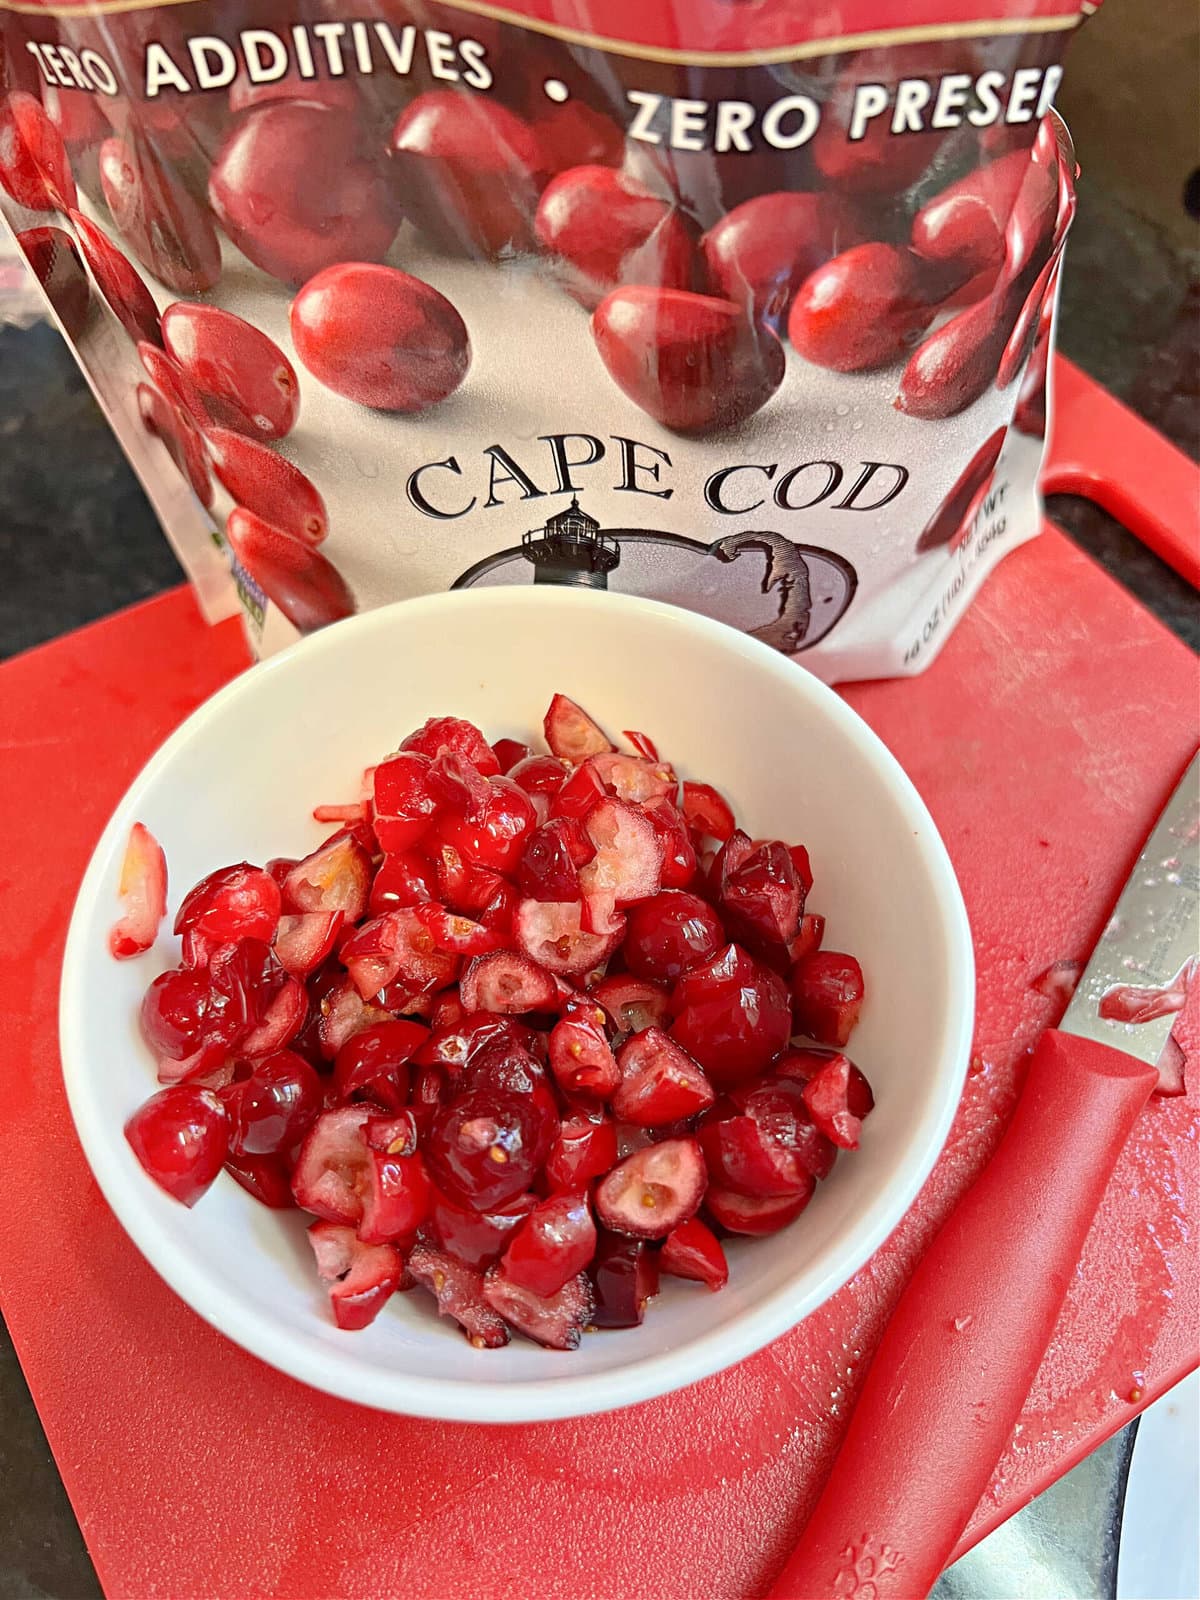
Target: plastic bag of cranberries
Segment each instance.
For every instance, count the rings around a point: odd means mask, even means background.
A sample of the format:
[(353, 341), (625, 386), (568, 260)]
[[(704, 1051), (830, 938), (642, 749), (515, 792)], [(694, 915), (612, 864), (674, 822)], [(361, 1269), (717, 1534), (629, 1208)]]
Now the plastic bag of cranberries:
[[(362, 798), (315, 808), (336, 830), (309, 856), (219, 866), (181, 897), (173, 923), (180, 963), (149, 982), (139, 1019), (162, 1086), (129, 1118), (124, 1134), (148, 1175), (189, 1207), (224, 1171), (266, 1206), (310, 1212), (309, 1240), (339, 1328), (364, 1328), (398, 1290), (423, 1290), (478, 1348), (504, 1345), (514, 1330), (553, 1350), (575, 1349), (585, 1330), (639, 1325), (664, 1273), (720, 1290), (729, 1275), (722, 1239), (766, 1236), (796, 1222), (841, 1152), (856, 1151), (873, 1092), (845, 1050), (864, 1000), (864, 976), (854, 955), (823, 948), (824, 917), (807, 906), (815, 875), (803, 844), (748, 836), (716, 787), (680, 778), (643, 732), (626, 732), (621, 750), (580, 706), (556, 694), (545, 717), (546, 754), (447, 716), (432, 718), (362, 776)], [(167, 910), (167, 864), (160, 846), (140, 823), (133, 828), (121, 877), (122, 913), (109, 938), (112, 956), (128, 960), (152, 948)]]
[(917, 672), (933, 658), (992, 565), (1041, 526), (1036, 486), (1046, 430), (1046, 380), (1060, 262), (1073, 207), (1074, 156), (1052, 104), (1077, 10), (1068, 0), (941, 1), (912, 40), (911, 14), (894, 0), (766, 0), (512, 1), (501, 21), (448, 1), (378, 0), (356, 21), (325, 0), (205, 0), (130, 8), (121, 0), (69, 0), (50, 11), (0, 9), (0, 206), (211, 611), (236, 590), (260, 653), (366, 606), (449, 587), (555, 581), (647, 594), (723, 616), (834, 681)]

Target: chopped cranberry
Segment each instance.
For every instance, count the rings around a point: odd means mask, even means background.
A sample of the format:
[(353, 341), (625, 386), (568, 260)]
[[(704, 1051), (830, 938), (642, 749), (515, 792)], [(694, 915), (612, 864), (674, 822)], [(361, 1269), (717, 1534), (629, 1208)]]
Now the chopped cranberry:
[(596, 775), (609, 793), (632, 804), (642, 805), (651, 804), (663, 799), (673, 800), (678, 787), (677, 779), (672, 769), (664, 763), (616, 752), (590, 756), (586, 764)]
[(873, 1109), (874, 1099), (867, 1080), (845, 1056), (838, 1054), (829, 1058), (805, 1085), (802, 1091), (804, 1102), (816, 1126), (833, 1144), (846, 1149), (857, 1149), (862, 1119)]
[(140, 1019), (143, 1036), (156, 1055), (181, 1061), (197, 1052), (203, 1044), (210, 989), (206, 974), (188, 969), (173, 969), (160, 974), (149, 986), (142, 1001)]
[(153, 945), (166, 910), (167, 870), (164, 853), (154, 836), (138, 821), (132, 826), (120, 873), (118, 892), (124, 904), (122, 916), (112, 929), (109, 938), (109, 952), (118, 959), (126, 959), (141, 953)]
[(623, 736), (633, 747), (638, 754), (646, 760), (656, 764), (660, 761), (659, 752), (653, 740), (645, 733), (635, 730), (624, 730)]
[(434, 760), (446, 750), (472, 766), (485, 777), (500, 774), (500, 764), (482, 732), (473, 724), (463, 719), (452, 717), (435, 717), (427, 720), (420, 729), (409, 735), (402, 741), (401, 750), (416, 752)]
[(791, 1017), (786, 988), (780, 979), (733, 943), (707, 961), (688, 970), (677, 984), (671, 1002), (676, 1015), (670, 1034), (698, 1061), (718, 1089), (744, 1081), (763, 1071), (788, 1041), (791, 1031)]
[(377, 765), (373, 775), (374, 826), (381, 848), (388, 853), (403, 851), (418, 843), (432, 827), (437, 809), (437, 802), (430, 779), (431, 765), (429, 758), (415, 751), (403, 751)]
[(417, 1126), (419, 1139), (424, 1140), (428, 1137), (434, 1118), (447, 1097), (446, 1082), (438, 1068), (431, 1066), (422, 1066), (414, 1074), (410, 1098), (410, 1109)]
[(435, 1116), (427, 1148), (427, 1158), (436, 1184), (451, 1196), (481, 1211), (491, 1210), (528, 1189), (537, 1168), (537, 1147), (541, 1131), (538, 1113), (527, 1098), (510, 1091), (482, 1088), (466, 1092)]
[(569, 817), (579, 820), (584, 820), (597, 804), (607, 797), (607, 791), (595, 767), (585, 764), (576, 770), (559, 788), (551, 800), (550, 817)]
[(578, 1347), (583, 1332), (590, 1320), (593, 1307), (593, 1291), (589, 1279), (582, 1273), (570, 1279), (551, 1295), (544, 1296), (513, 1280), (506, 1266), (502, 1264), (489, 1269), (484, 1281), (484, 1294), (487, 1301), (513, 1327), (544, 1347), (559, 1350), (572, 1350)]
[(596, 1231), (585, 1192), (557, 1193), (537, 1205), (515, 1233), (502, 1258), (503, 1274), (509, 1282), (543, 1297), (553, 1296), (570, 1280), (583, 1271), (591, 1260), (596, 1244)]
[(794, 966), (805, 960), (819, 950), (824, 934), (825, 918), (818, 914), (805, 914), (800, 920), (795, 938), (789, 943), (787, 953), (789, 962)]
[(580, 1189), (612, 1169), (618, 1162), (618, 1148), (615, 1124), (601, 1112), (592, 1113), (576, 1111), (563, 1118), (545, 1164), (545, 1176), (551, 1191)]
[(255, 939), (270, 942), (274, 937), (280, 916), (281, 898), (279, 886), (268, 873), (245, 862), (211, 873), (194, 887), (184, 899), (175, 920), (174, 931), (178, 934), (191, 933), (209, 946), (246, 939)]
[(208, 965), (209, 993), (205, 1016), (205, 1035), (207, 1043), (243, 1044), (265, 1018), (284, 984), (290, 982), (268, 945), (257, 939), (243, 939), (234, 944), (223, 944), (213, 950)]
[(794, 1017), (797, 1030), (821, 1043), (839, 1046), (846, 1044), (859, 1017), (864, 997), (864, 982), (861, 968), (854, 956), (832, 951), (818, 951), (797, 965), (792, 974), (791, 983)]
[(280, 917), (275, 938), (275, 952), (282, 965), (294, 977), (304, 978), (317, 969), (330, 955), (343, 925), (344, 913), (340, 911), (287, 914)]
[[(825, 1067), (838, 1057), (839, 1052), (832, 1048), (790, 1049), (771, 1066), (772, 1077), (787, 1080), (803, 1086), (809, 1082)], [(868, 1081), (858, 1067), (849, 1061), (846, 1099), (849, 1111), (861, 1120), (874, 1108), (874, 1097)]]
[(275, 1156), (231, 1156), (225, 1161), (225, 1169), (236, 1182), (262, 1204), (270, 1209), (295, 1209), (295, 1200), (292, 1192), (290, 1169), (281, 1157)]
[(124, 1135), (145, 1172), (167, 1193), (190, 1208), (216, 1179), (228, 1154), (229, 1122), (221, 1099), (210, 1090), (180, 1084), (157, 1091), (125, 1122)]
[(642, 1324), (647, 1303), (659, 1290), (659, 1257), (641, 1240), (601, 1231), (589, 1273), (595, 1296), (591, 1321), (596, 1328), (629, 1328)]
[(414, 850), (386, 854), (373, 880), (367, 910), (373, 917), (391, 909), (413, 906), (437, 898), (438, 890), (436, 870), (427, 858)]
[(644, 1127), (660, 1127), (689, 1118), (707, 1109), (715, 1099), (714, 1090), (700, 1067), (684, 1050), (656, 1026), (629, 1036), (617, 1055), (622, 1080), (612, 1098), (612, 1108), (616, 1118)]
[(354, 1034), (338, 1050), (334, 1065), (334, 1082), (340, 1100), (367, 1099), (387, 1109), (398, 1110), (406, 1104), (408, 1088), (408, 1064), (415, 1052), (429, 1040), (429, 1030), (420, 1024), (407, 1020), (395, 1020), (375, 1024)]
[(422, 1156), (418, 1153), (407, 1155), (393, 1154), (370, 1148), (368, 1152), (369, 1187), (364, 1197), (363, 1217), (358, 1229), (358, 1237), (366, 1244), (377, 1244), (393, 1241), (410, 1241), (428, 1216), (431, 1202), (431, 1188)]
[(707, 784), (685, 781), (682, 787), (682, 812), (689, 828), (698, 836), (714, 838), (723, 842), (731, 836), (735, 827), (734, 815), (728, 804), (716, 790)]
[(550, 1034), (550, 1064), (556, 1080), (565, 1093), (590, 1095), (606, 1100), (618, 1087), (622, 1078), (617, 1062), (603, 1032), (604, 1012), (593, 1006), (591, 1012), (601, 1018), (600, 1025), (573, 1016), (560, 1019)]
[(380, 1153), (396, 1156), (410, 1156), (417, 1148), (419, 1136), (416, 1119), (411, 1109), (406, 1108), (390, 1115), (372, 1114), (364, 1125), (364, 1137), (369, 1148)]
[(529, 1130), (531, 1159), (534, 1170), (541, 1167), (552, 1144), (558, 1125), (558, 1105), (544, 1068), (526, 1049), (499, 1041), (475, 1054), (462, 1073), (461, 1091), (483, 1090), (522, 1097), (532, 1118)]
[(586, 861), (596, 854), (576, 818), (556, 818), (537, 828), (527, 836), (518, 868), (518, 881), (523, 894), (536, 900), (548, 902), (574, 902), (582, 898), (576, 852), (581, 847), (587, 850)]
[(519, 741), (505, 738), (493, 742), (491, 748), (501, 773), (507, 775), (520, 763), (531, 757), (533, 753), (529, 746)]
[(705, 1194), (706, 1174), (700, 1145), (692, 1138), (677, 1138), (648, 1146), (633, 1153), (612, 1170), (596, 1189), (595, 1200), (598, 1216), (608, 1229), (642, 1238), (661, 1238), (698, 1209)]
[(468, 1012), (459, 1018), (434, 1029), (416, 1053), (415, 1060), (422, 1065), (436, 1065), (455, 1073), (460, 1072), (481, 1049), (499, 1040), (526, 1049), (532, 1033), (512, 1017), (481, 1010)]
[(569, 977), (589, 972), (606, 959), (620, 944), (624, 929), (624, 918), (618, 918), (610, 933), (600, 934), (584, 930), (582, 906), (578, 903), (546, 902), (524, 899), (517, 905), (513, 926), (516, 939), (526, 954), (551, 973)]
[(415, 909), (416, 917), (429, 933), (437, 949), (449, 954), (472, 956), (488, 953), (499, 949), (504, 942), (494, 930), (481, 923), (457, 914), (434, 902), (424, 902)]
[(293, 912), (342, 911), (347, 922), (356, 922), (366, 911), (371, 879), (371, 861), (369, 851), (349, 832), (336, 835), (296, 865), (285, 880), (284, 897), (286, 909)]
[(275, 1155), (292, 1148), (302, 1138), (321, 1110), (322, 1090), (316, 1073), (310, 1064), (291, 1051), (282, 1050), (257, 1061), (250, 1077), (233, 1085), (227, 1099), (232, 1125), (230, 1151), (236, 1158)]
[(505, 1321), (484, 1297), (483, 1277), (478, 1271), (425, 1243), (417, 1243), (408, 1258), (407, 1267), (413, 1279), (435, 1296), (439, 1313), (456, 1321), (471, 1344), (478, 1348), (495, 1348), (508, 1344), (509, 1334)]
[(552, 756), (530, 755), (517, 763), (506, 775), (532, 796), (553, 797), (559, 792), (568, 776), (569, 770), (564, 762)]
[(615, 905), (624, 905), (656, 895), (661, 886), (662, 850), (653, 827), (640, 809), (623, 801), (607, 798), (594, 806), (585, 819), (585, 828), (596, 852), (594, 858), (580, 871), (580, 885), (587, 899), (602, 898)]
[(730, 931), (736, 938), (766, 945), (785, 945), (795, 937), (804, 903), (804, 895), (793, 860), (786, 846), (778, 841), (771, 841), (755, 847), (735, 869), (722, 871), (720, 887), (721, 913)]
[(340, 956), (363, 999), (367, 1000), (398, 980), (411, 991), (426, 992), (441, 988), (453, 981), (458, 969), (458, 958), (438, 948), (433, 937), (421, 919), (418, 908), (400, 908), (385, 913), (360, 926), (341, 947)]
[(403, 1271), (401, 1259), (394, 1247), (383, 1243), (371, 1244), (358, 1240), (352, 1228), (329, 1221), (320, 1221), (309, 1226), (308, 1237), (314, 1252), (319, 1277), (330, 1284), (330, 1300), (336, 1323), (342, 1330), (358, 1330), (370, 1324), (400, 1284)]
[(515, 951), (496, 951), (473, 959), (463, 974), (460, 990), (462, 1001), (469, 1011), (483, 1010), (512, 1015), (554, 1010), (557, 992), (550, 974), (527, 956)]
[(437, 825), (437, 836), (440, 843), (456, 850), (467, 865), (504, 873), (514, 873), (521, 858), (526, 838), (537, 825), (537, 816), (531, 799), (524, 789), (510, 779), (498, 776), (489, 782), (486, 804), (481, 815), (475, 819), (451, 814), (442, 818)]
[(720, 919), (710, 906), (696, 895), (677, 890), (666, 890), (630, 911), (623, 952), (626, 965), (635, 976), (657, 982), (674, 983), (687, 968), (714, 955), (727, 941)]
[(510, 1240), (537, 1204), (536, 1197), (528, 1193), (519, 1195), (491, 1211), (481, 1212), (456, 1204), (435, 1188), (432, 1192), (429, 1225), (441, 1248), (469, 1267), (480, 1270), (498, 1260)]
[(809, 1191), (814, 1176), (824, 1176), (832, 1165), (835, 1152), (814, 1125), (803, 1102), (803, 1092), (798, 1085), (784, 1082), (756, 1086), (753, 1090), (735, 1091), (736, 1103), (715, 1110), (700, 1128), (698, 1135), (712, 1181), (741, 1193), (758, 1196), (793, 1196)]
[(669, 800), (661, 799), (648, 803), (643, 809), (655, 832), (663, 851), (661, 878), (663, 890), (684, 888), (693, 882), (697, 869), (697, 857), (682, 814)]
[(626, 974), (618, 974), (605, 978), (591, 991), (593, 999), (608, 1013), (617, 1032), (623, 1034), (640, 1032), (649, 1027), (664, 1027), (668, 1021), (670, 1002), (667, 992), (656, 985)]
[(317, 1026), (320, 1053), (325, 1060), (332, 1061), (346, 1041), (358, 1032), (379, 1022), (391, 1020), (389, 1012), (377, 1006), (365, 1004), (349, 975), (341, 975), (319, 1002), (319, 1018)]
[(363, 1136), (363, 1128), (370, 1114), (370, 1107), (354, 1105), (325, 1111), (317, 1119), (304, 1139), (293, 1171), (292, 1185), (297, 1204), (325, 1220), (356, 1226), (362, 1219), (364, 1197), (369, 1184), (368, 1149)]
[(673, 1276), (701, 1282), (715, 1292), (727, 1283), (729, 1269), (721, 1243), (699, 1218), (693, 1217), (682, 1223), (669, 1234), (663, 1244), (659, 1257), (660, 1270)]
[(794, 1220), (806, 1207), (815, 1187), (814, 1179), (804, 1193), (792, 1196), (756, 1197), (742, 1195), (730, 1189), (710, 1184), (705, 1197), (705, 1206), (712, 1218), (728, 1232), (757, 1236), (767, 1235), (778, 1231)]
[(614, 750), (614, 746), (600, 727), (580, 706), (564, 695), (555, 694), (544, 718), (544, 733), (552, 754), (577, 764), (590, 756)]
[(241, 1038), (239, 1052), (249, 1058), (262, 1058), (281, 1050), (299, 1034), (308, 1016), (309, 1002), (303, 983), (297, 978), (285, 976), (280, 986), (269, 1000), (260, 1021)]

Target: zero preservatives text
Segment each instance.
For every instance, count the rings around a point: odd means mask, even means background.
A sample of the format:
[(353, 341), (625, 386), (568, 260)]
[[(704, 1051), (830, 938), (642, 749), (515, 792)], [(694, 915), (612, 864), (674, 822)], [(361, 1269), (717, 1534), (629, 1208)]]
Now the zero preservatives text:
[[(496, 80), (483, 42), (409, 24), (398, 28), (380, 19), (293, 24), (289, 29), (248, 28), (229, 39), (213, 34), (196, 34), (177, 47), (150, 39), (144, 50), (140, 88), (143, 98), (223, 90), (241, 76), (252, 84), (274, 83), (292, 72), (302, 78), (386, 75), (406, 77), (419, 67), (436, 80), (487, 92)], [(886, 126), (893, 135), (1037, 121), (1050, 106), (1063, 74), (1060, 66), (1054, 65), (901, 79), (894, 87), (867, 81), (856, 86), (847, 114), (846, 138), (858, 142), (875, 126)], [(749, 152), (764, 146), (785, 151), (806, 146), (821, 125), (822, 104), (807, 93), (790, 93), (761, 106), (735, 98), (701, 99), (670, 97), (639, 89), (627, 89), (628, 139), (680, 151)], [(92, 48), (76, 52), (65, 45), (28, 41), (46, 83), (113, 96), (130, 90), (103, 55)], [(566, 87), (555, 80), (544, 85), (551, 99), (565, 99)]]

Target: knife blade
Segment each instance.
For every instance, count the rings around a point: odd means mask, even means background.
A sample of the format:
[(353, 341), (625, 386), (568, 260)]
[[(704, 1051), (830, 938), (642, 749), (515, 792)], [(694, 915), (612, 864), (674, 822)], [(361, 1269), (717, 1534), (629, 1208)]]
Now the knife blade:
[(798, 1544), (769, 1593), (775, 1599), (920, 1600), (933, 1586), (992, 1477), (1045, 1353), (1092, 1220), (1132, 1127), (1158, 1082), (1157, 1062), (1196, 955), (1200, 857), (1200, 803), (1194, 759), (1149, 838), (1062, 1021), (1039, 1040), (1009, 1126), (991, 1160), (942, 1225), (898, 1300), (871, 1363), (839, 1453)]
[(1160, 1059), (1200, 953), (1200, 755), (1190, 763), (1144, 847), (1059, 1025), (1060, 1029), (1120, 1048), (1151, 1063)]

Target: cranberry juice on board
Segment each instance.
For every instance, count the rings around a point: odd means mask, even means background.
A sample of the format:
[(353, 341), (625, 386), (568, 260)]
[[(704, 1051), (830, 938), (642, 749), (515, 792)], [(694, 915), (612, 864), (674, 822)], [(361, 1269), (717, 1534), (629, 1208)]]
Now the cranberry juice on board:
[(838, 4), (559, 0), (334, 3), (330, 0), (188, 0), (157, 6), (0, 0), (0, 205), (211, 615), (236, 590), (261, 653), (359, 609), (435, 589), (563, 581), (654, 596), (739, 625), (833, 681), (921, 671), (998, 558), (1037, 532), (1048, 362), (1060, 261), (1074, 202), (1075, 157), (1052, 104), (1079, 0), (842, 1)]

